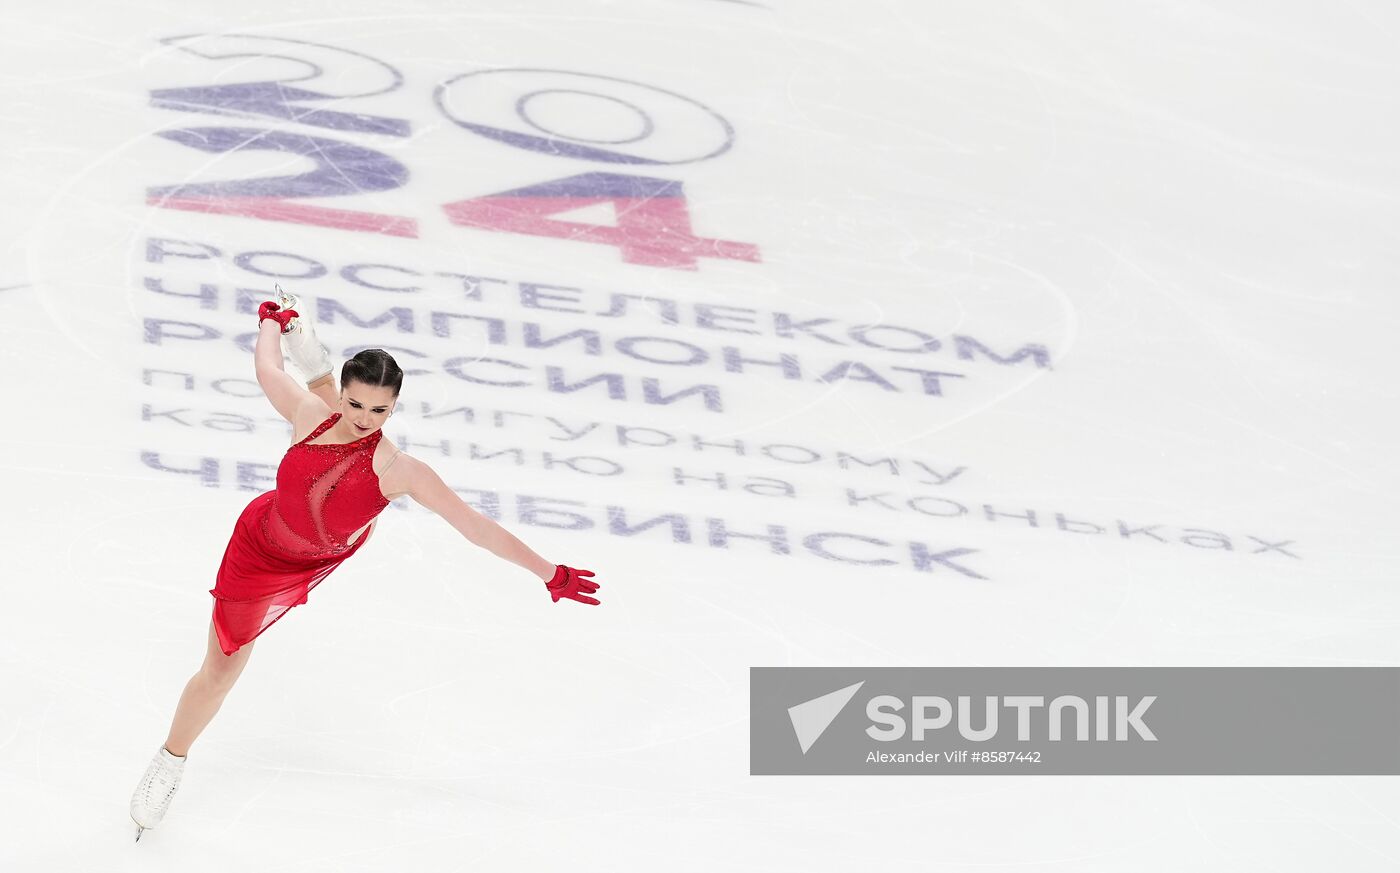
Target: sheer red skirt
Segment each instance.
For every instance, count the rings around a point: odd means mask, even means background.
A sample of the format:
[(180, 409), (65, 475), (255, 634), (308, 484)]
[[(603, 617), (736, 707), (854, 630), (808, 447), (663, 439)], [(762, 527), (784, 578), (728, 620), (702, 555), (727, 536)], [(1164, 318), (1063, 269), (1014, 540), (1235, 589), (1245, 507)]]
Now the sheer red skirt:
[(369, 528), (343, 552), (329, 555), (298, 555), (279, 548), (270, 543), (266, 531), (270, 524), (275, 530), (280, 521), (273, 509), (277, 492), (269, 491), (253, 499), (239, 517), (221, 562), (215, 587), (209, 591), (214, 597), (213, 623), (223, 654), (230, 655), (258, 636), (295, 606), (306, 603), (308, 593), (360, 547), (370, 534)]

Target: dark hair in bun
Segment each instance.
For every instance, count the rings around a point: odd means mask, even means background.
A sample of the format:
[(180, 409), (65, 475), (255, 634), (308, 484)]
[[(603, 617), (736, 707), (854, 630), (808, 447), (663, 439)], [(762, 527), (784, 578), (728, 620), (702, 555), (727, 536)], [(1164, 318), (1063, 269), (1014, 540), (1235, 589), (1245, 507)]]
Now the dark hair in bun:
[(382, 349), (372, 348), (363, 350), (345, 362), (342, 368), (340, 382), (342, 388), (351, 382), (359, 382), (370, 386), (391, 387), (395, 398), (399, 395), (403, 379), (403, 372), (392, 356)]

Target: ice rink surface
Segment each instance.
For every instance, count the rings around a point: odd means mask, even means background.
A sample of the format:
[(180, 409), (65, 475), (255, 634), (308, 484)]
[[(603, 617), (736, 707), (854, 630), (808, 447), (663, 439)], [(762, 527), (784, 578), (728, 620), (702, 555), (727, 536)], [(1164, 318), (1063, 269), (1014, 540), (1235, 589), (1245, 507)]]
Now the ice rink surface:
[[(15, 871), (839, 871), (867, 869), (1116, 871), (1400, 870), (1400, 800), (1390, 777), (761, 777), (748, 775), (748, 677), (752, 666), (1378, 666), (1397, 663), (1396, 431), (1397, 13), (1389, 3), (835, 2), (676, 0), (132, 3), (15, 0), (1, 7), (0, 319), (4, 325), (4, 608), (0, 612), (0, 869)], [(169, 817), (135, 846), (126, 803), (204, 652), (214, 575), (238, 512), (271, 482), (291, 432), (251, 380), (256, 308), (277, 281), (304, 297), (337, 368), (360, 348), (386, 347), (409, 373), (386, 434), (551, 561), (595, 570), (603, 605), (553, 604), (529, 573), (478, 548), (408, 497), (386, 509), (373, 540), (263, 636), (222, 710), (195, 746)]]

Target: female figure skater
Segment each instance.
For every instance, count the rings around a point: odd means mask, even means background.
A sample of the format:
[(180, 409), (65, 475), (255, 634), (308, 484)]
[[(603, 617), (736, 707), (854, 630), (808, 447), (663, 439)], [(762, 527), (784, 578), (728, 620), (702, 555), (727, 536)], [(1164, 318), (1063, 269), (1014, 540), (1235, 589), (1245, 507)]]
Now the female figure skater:
[[(562, 597), (597, 606), (592, 572), (549, 563), (509, 532), (462, 501), (425, 462), (401, 453), (382, 437), (381, 428), (396, 403), (404, 374), (391, 356), (379, 349), (364, 350), (342, 366), (339, 396), (334, 391), (329, 360), (307, 320), (295, 311), (296, 299), (277, 288), (283, 305), (268, 300), (259, 309), (259, 332), (254, 355), (258, 382), (276, 410), (293, 425), (293, 441), (279, 465), (275, 489), (252, 499), (238, 519), (210, 593), (215, 597), (204, 663), (184, 688), (166, 741), (153, 758), (131, 798), (130, 813), (137, 826), (136, 839), (162, 821), (180, 781), (189, 747), (213, 718), (250, 657), (254, 639), (295, 606), (307, 602), (307, 593), (363, 544), (373, 532), (376, 517), (395, 498), (405, 494), (445, 519), (471, 541), (537, 575), (556, 604)], [(285, 337), (296, 367), (311, 378), (306, 391), (283, 370), (281, 339)]]

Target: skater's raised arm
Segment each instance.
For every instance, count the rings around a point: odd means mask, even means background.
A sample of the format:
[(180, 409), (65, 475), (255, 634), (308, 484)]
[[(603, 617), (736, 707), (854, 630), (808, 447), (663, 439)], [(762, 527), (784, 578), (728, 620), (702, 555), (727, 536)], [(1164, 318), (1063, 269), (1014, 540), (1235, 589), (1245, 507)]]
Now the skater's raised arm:
[(289, 422), (293, 422), (298, 407), (311, 394), (286, 372), (283, 365), (280, 336), (281, 326), (272, 318), (267, 318), (260, 323), (254, 354), (256, 378), (263, 391), (278, 413)]

